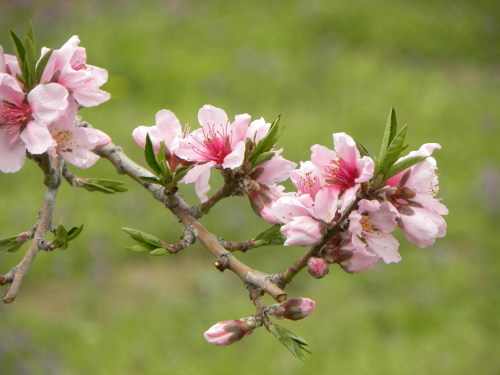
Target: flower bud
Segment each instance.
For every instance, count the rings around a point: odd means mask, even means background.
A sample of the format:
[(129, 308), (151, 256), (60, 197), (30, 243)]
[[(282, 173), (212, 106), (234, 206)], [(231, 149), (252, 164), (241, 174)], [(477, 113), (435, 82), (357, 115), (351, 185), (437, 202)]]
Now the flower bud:
[(255, 325), (249, 325), (246, 321), (240, 320), (226, 320), (217, 323), (207, 330), (204, 334), (206, 341), (212, 344), (224, 346), (229, 345), (235, 342), (240, 340), (244, 337), (251, 334)]
[(308, 261), (308, 270), (310, 274), (314, 277), (319, 279), (320, 278), (324, 277), (329, 271), (328, 264), (326, 260), (322, 258), (311, 257)]
[(304, 318), (308, 316), (314, 309), (315, 305), (315, 301), (307, 298), (294, 298), (286, 301), (279, 306), (275, 311), (274, 315), (278, 318), (284, 318), (292, 320), (299, 320)]
[(269, 223), (274, 224), (281, 222), (274, 214), (272, 209), (272, 205), (276, 202), (277, 198), (273, 192), (268, 187), (263, 185), (259, 185), (260, 187), (259, 189), (250, 191), (248, 195), (252, 208), (256, 214), (260, 216)]

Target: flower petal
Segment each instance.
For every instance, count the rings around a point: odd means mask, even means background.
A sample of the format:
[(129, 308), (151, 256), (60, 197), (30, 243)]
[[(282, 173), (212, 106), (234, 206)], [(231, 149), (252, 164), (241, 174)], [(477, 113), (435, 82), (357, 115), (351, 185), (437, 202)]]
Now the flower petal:
[(0, 171), (7, 173), (13, 173), (19, 171), (25, 163), (26, 149), (23, 142), (19, 137), (19, 133), (10, 134), (0, 129)]
[(211, 125), (209, 126), (218, 125), (226, 125), (228, 122), (228, 117), (224, 110), (218, 108), (211, 105), (205, 105), (199, 110), (198, 117), (198, 122), (203, 126)]
[(42, 84), (37, 86), (28, 93), (28, 100), (33, 116), (36, 122), (41, 124), (48, 125), (58, 119), (66, 110), (68, 106), (68, 92), (64, 86), (54, 83), (50, 83), (48, 84)]
[(51, 135), (48, 129), (45, 125), (41, 125), (34, 121), (30, 121), (20, 135), (20, 137), (24, 143), (28, 151), (33, 154), (40, 154), (46, 152), (49, 147), (51, 147), (53, 140)]

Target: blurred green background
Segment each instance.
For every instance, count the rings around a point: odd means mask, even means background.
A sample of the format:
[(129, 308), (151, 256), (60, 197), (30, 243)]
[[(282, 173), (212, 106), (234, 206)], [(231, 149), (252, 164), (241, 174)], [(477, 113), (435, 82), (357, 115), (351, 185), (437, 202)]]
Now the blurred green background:
[[(39, 254), (14, 305), (0, 305), (0, 374), (279, 374), (325, 373), (346, 374), (496, 374), (500, 372), (499, 340), (500, 316), (498, 231), (500, 174), (498, 148), (500, 112), (500, 4), (495, 1), (369, 1), (151, 1), (20, 0), (0, 2), (0, 44), (12, 54), (8, 30), (23, 34), (29, 17), (33, 20), (40, 45), (58, 48), (73, 34), (79, 34), (90, 63), (108, 69), (110, 77), (106, 87), (113, 99), (99, 107), (83, 110), (82, 115), (93, 125), (107, 132), (131, 157), (142, 162), (142, 151), (129, 136), (136, 125), (153, 125), (156, 110), (171, 108), (181, 120), (196, 124), (198, 108), (207, 103), (224, 108), (231, 117), (242, 112), (271, 120), (280, 113), (286, 130), (280, 142), (286, 157), (297, 162), (309, 159), (310, 146), (317, 143), (332, 147), (331, 133), (345, 130), (376, 154), (389, 108), (395, 107), (400, 123), (409, 123), (410, 150), (426, 142), (439, 142), (443, 149), (437, 152), (442, 196), (449, 208), (448, 236), (425, 250), (401, 240), (402, 263), (378, 267), (359, 275), (348, 275), (335, 266), (327, 277), (318, 281), (303, 272), (287, 290), (292, 297), (306, 296), (317, 301), (315, 314), (301, 322), (282, 323), (308, 339), (313, 354), (306, 363), (296, 360), (262, 328), (240, 343), (224, 348), (206, 344), (201, 333), (217, 321), (248, 316), (254, 311), (239, 280), (229, 272), (220, 275), (211, 265), (212, 257), (197, 245), (175, 256), (156, 257), (124, 251), (132, 242), (119, 228), (139, 228), (172, 242), (180, 235), (180, 224), (144, 191), (123, 176), (118, 177), (109, 163), (101, 160), (92, 170), (75, 171), (81, 176), (122, 179), (130, 190), (124, 195), (110, 196), (62, 186), (54, 218), (68, 226), (86, 224), (83, 234), (65, 251)], [(0, 236), (9, 236), (31, 228), (43, 197), (42, 173), (29, 163), (16, 175), (0, 174)], [(245, 199), (235, 198), (220, 203), (202, 223), (228, 240), (244, 241), (267, 226), (253, 214)], [(272, 247), (239, 256), (252, 267), (268, 272), (279, 272), (301, 255), (300, 248)], [(16, 254), (0, 255), (0, 272), (5, 273), (23, 256), (24, 248)], [(196, 204), (189, 188), (186, 196)]]

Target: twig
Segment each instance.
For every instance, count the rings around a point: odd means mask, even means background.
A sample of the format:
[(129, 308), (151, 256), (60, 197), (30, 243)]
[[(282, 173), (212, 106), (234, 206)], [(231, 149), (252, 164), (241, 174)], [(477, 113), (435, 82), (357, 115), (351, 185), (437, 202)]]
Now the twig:
[(249, 240), (245, 242), (241, 242), (225, 241), (221, 238), (219, 238), (219, 241), (223, 247), (227, 250), (232, 252), (237, 251), (245, 252), (252, 249), (273, 244), (270, 240), (266, 240), (262, 239), (258, 240)]
[(168, 245), (168, 249), (170, 254), (175, 254), (180, 251), (188, 247), (193, 244), (196, 240), (196, 237), (192, 230), (188, 228), (186, 228), (184, 232), (184, 235), (182, 240), (178, 242), (171, 244)]
[(45, 179), (46, 191), (44, 200), (39, 213), (38, 223), (31, 243), (23, 259), (13, 268), (6, 274), (0, 278), (3, 283), (12, 283), (1, 301), (5, 303), (10, 303), (14, 301), (24, 278), (43, 243), (46, 232), (51, 230), (51, 222), (57, 193), (61, 177), (61, 167), (59, 158), (53, 158), (49, 157), (50, 161), (50, 170)]
[(118, 147), (111, 143), (100, 149), (95, 151), (96, 154), (110, 161), (116, 168), (118, 173), (125, 174), (129, 176), (149, 191), (153, 197), (161, 202), (169, 209), (170, 209), (186, 228), (190, 228), (204, 247), (214, 255), (216, 259), (223, 257), (227, 258), (227, 268), (239, 276), (244, 284), (250, 284), (263, 290), (276, 300), (280, 302), (286, 299), (286, 293), (275, 284), (273, 276), (252, 269), (240, 261), (223, 247), (216, 236), (204, 228), (192, 214), (189, 206), (177, 192), (167, 190), (161, 185), (150, 183), (140, 178), (145, 176), (154, 177), (150, 172), (133, 161)]

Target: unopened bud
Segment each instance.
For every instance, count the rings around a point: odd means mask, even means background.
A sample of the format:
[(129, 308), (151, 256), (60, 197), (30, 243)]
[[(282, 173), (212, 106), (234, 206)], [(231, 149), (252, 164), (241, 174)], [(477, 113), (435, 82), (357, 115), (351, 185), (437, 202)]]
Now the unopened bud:
[(314, 277), (319, 279), (320, 278), (324, 277), (329, 271), (328, 264), (326, 260), (322, 258), (311, 257), (308, 261), (308, 270), (310, 274)]
[(292, 320), (298, 320), (302, 319), (306, 317), (314, 310), (315, 306), (315, 301), (307, 298), (294, 298), (286, 301), (279, 306), (275, 311), (274, 315), (278, 318), (284, 318)]
[(278, 199), (272, 194), (267, 186), (261, 185), (259, 189), (250, 191), (248, 194), (251, 206), (255, 213), (271, 224), (275, 224), (281, 221), (273, 214), (272, 207), (273, 203)]
[(204, 333), (204, 336), (207, 342), (216, 345), (226, 346), (240, 340), (244, 337), (251, 334), (256, 324), (248, 324), (248, 322), (241, 320), (225, 320), (217, 323)]

